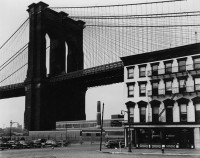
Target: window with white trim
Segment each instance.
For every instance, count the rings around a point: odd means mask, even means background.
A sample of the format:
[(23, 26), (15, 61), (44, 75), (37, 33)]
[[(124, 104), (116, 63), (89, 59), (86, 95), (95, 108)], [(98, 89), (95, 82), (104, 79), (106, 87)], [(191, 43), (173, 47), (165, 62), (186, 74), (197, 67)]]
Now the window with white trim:
[(180, 104), (180, 122), (187, 122), (187, 104)]
[(145, 77), (146, 75), (146, 66), (143, 66), (139, 67), (139, 77)]
[(133, 79), (134, 77), (134, 67), (127, 67), (127, 78), (129, 79)]
[(195, 78), (195, 90), (198, 90), (196, 91), (200, 90), (200, 78), (198, 77), (199, 78)]
[(200, 122), (200, 103), (199, 103), (195, 105), (195, 122)]
[(128, 97), (134, 97), (134, 83), (128, 83), (127, 85), (128, 93)]
[(196, 58), (194, 58), (194, 69), (200, 69), (200, 57)]

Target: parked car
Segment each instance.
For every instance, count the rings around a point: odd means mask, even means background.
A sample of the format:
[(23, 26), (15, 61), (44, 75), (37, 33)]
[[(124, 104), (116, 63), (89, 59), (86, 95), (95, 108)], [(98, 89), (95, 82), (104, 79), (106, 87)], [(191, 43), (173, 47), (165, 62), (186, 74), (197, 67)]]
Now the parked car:
[(8, 149), (8, 147), (7, 143), (0, 140), (0, 148), (1, 150)]
[(19, 142), (14, 142), (14, 144), (12, 144), (12, 149), (22, 149), (23, 148), (23, 144), (22, 144)]
[(47, 140), (45, 144), (46, 147), (58, 147), (58, 143), (54, 140)]
[(69, 142), (65, 140), (58, 140), (57, 143), (59, 147), (64, 147), (68, 146)]
[(45, 144), (46, 140), (44, 139), (36, 139), (38, 140), (34, 140), (32, 141), (34, 149), (35, 148), (40, 148), (45, 147)]
[(22, 146), (23, 149), (27, 148), (31, 148), (32, 145), (31, 144), (29, 141), (21, 140), (19, 142)]
[(123, 140), (110, 140), (106, 142), (105, 145), (107, 148), (120, 148), (118, 147), (124, 148), (125, 146), (125, 144)]
[(7, 141), (6, 144), (9, 149), (12, 149), (14, 144), (17, 143), (15, 141), (11, 140), (9, 141)]

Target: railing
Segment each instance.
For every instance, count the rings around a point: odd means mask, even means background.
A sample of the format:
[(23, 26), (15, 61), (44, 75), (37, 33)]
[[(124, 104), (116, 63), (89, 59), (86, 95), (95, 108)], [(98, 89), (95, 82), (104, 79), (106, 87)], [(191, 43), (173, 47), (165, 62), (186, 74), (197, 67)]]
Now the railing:
[(172, 87), (171, 90), (161, 89), (148, 90), (148, 96), (157, 96), (161, 95), (174, 94), (189, 93), (200, 91), (200, 84), (197, 84), (193, 86), (187, 86), (179, 88), (181, 87)]
[(24, 86), (24, 82), (22, 83), (13, 84), (9, 85), (0, 87), (0, 91), (3, 91), (12, 89), (23, 88)]
[(69, 79), (85, 76), (99, 73), (104, 72), (120, 69), (124, 70), (123, 69), (123, 62), (119, 61), (121, 62), (117, 62), (108, 64), (95, 67), (82, 70), (77, 70), (79, 71), (72, 72), (62, 75), (57, 76), (50, 79), (52, 80), (49, 81), (57, 81), (58, 78)]
[(192, 64), (188, 64), (190, 65), (185, 65), (184, 67), (182, 66), (178, 66), (159, 69), (156, 71), (150, 70), (148, 71), (148, 75), (149, 77), (152, 76), (164, 75), (173, 73), (184, 72), (188, 70), (194, 70), (194, 65)]

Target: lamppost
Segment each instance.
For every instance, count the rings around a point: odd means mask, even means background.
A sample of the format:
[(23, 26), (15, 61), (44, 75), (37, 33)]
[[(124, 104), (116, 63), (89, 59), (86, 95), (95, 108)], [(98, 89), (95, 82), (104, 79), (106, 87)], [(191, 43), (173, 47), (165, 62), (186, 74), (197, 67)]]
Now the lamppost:
[(10, 122), (10, 139), (11, 141), (12, 133), (11, 135), (12, 129), (12, 125), (15, 123), (19, 123), (17, 122), (12, 122), (12, 119)]
[(128, 111), (121, 110), (121, 114), (124, 115), (125, 115), (126, 112), (128, 116), (128, 152), (131, 152), (131, 137), (130, 124), (130, 109), (128, 109)]
[(135, 104), (135, 103), (130, 101), (126, 103), (125, 102), (127, 109), (127, 111), (121, 110), (121, 114), (124, 115), (125, 115), (126, 112), (128, 116), (128, 152), (131, 152), (131, 136), (130, 123), (131, 123), (130, 116), (130, 108), (134, 108)]

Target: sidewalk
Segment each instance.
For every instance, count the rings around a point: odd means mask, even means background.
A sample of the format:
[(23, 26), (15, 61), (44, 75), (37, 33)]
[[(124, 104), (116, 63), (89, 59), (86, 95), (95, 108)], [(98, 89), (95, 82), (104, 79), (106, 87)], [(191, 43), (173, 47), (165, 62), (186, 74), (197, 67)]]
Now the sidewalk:
[(111, 149), (103, 148), (102, 151), (97, 151), (99, 152), (111, 154), (125, 154), (142, 155), (172, 155), (170, 156), (175, 155), (192, 156), (194, 156), (199, 155), (200, 157), (200, 149), (165, 149), (163, 154), (161, 150), (162, 149), (138, 149), (132, 148), (132, 152), (128, 152), (128, 151), (127, 147), (125, 150), (124, 148), (120, 150), (121, 149)]

